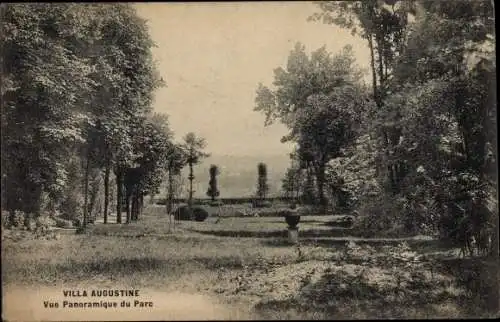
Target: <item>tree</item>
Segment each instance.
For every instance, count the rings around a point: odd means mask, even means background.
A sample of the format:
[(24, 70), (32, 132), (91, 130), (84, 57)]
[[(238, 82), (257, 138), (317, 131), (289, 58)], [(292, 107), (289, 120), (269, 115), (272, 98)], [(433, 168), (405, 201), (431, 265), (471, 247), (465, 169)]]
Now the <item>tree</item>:
[[(15, 4), (2, 7), (2, 76), (2, 129), (4, 133), (2, 147), (14, 153), (2, 154), (2, 184), (9, 187), (2, 207), (12, 210), (20, 209), (28, 213), (42, 213), (42, 195), (48, 194), (53, 203), (60, 206), (67, 201), (63, 192), (69, 188), (67, 169), (74, 167), (74, 156), (81, 160), (83, 172), (83, 224), (86, 224), (93, 197), (88, 183), (104, 166), (105, 170), (105, 219), (107, 215), (110, 168), (114, 167), (117, 178), (117, 194), (121, 195), (124, 171), (132, 161), (132, 141), (129, 127), (133, 119), (150, 111), (153, 92), (161, 83), (153, 62), (150, 50), (153, 44), (148, 34), (145, 22), (138, 17), (132, 7), (126, 4), (109, 5), (95, 4), (84, 6), (77, 4)], [(24, 166), (15, 168), (21, 159)], [(119, 208), (117, 220), (121, 220)], [(34, 37), (25, 37), (28, 33)]]
[(305, 52), (305, 47), (298, 43), (289, 56), (286, 70), (279, 68), (275, 70), (274, 91), (260, 84), (257, 90), (256, 105), (255, 110), (265, 113), (266, 117), (266, 124), (270, 124), (274, 119), (278, 119), (290, 129), (289, 135), (283, 138), (281, 142), (294, 141), (299, 145), (297, 151), (298, 157), (304, 168), (311, 168), (316, 178), (318, 201), (325, 208), (327, 203), (324, 194), (325, 173), (326, 165), (331, 159), (341, 156), (342, 148), (352, 143), (356, 135), (356, 125), (367, 106), (367, 95), (359, 84), (361, 72), (355, 65), (352, 48), (347, 46), (338, 54), (332, 57), (324, 47), (312, 52), (310, 59)]
[(282, 190), (286, 199), (290, 200), (297, 199), (300, 189), (300, 180), (299, 182), (300, 169), (299, 169), (293, 165), (286, 170), (284, 178), (282, 180)]
[(206, 147), (206, 143), (205, 139), (197, 137), (193, 132), (188, 132), (184, 138), (184, 143), (182, 147), (186, 156), (186, 162), (189, 167), (189, 174), (188, 178), (190, 183), (189, 190), (189, 195), (188, 204), (191, 210), (192, 207), (193, 189), (193, 182), (194, 178), (193, 171), (193, 166), (199, 163), (201, 159), (209, 156), (209, 154), (202, 151)]
[[(46, 193), (54, 202), (59, 203), (63, 197), (62, 193), (67, 183), (64, 170), (68, 160), (75, 149), (85, 143), (85, 139), (81, 124), (89, 119), (87, 114), (93, 95), (94, 84), (91, 77), (92, 68), (86, 56), (93, 35), (86, 32), (86, 23), (92, 16), (93, 6), (84, 7), (73, 4), (9, 4), (2, 7), (2, 31), (1, 35), (2, 49), (2, 146), (3, 184), (8, 187), (2, 201), (5, 208), (11, 210), (17, 209), (37, 215), (45, 211), (41, 206), (41, 196)], [(66, 82), (68, 75), (71, 75), (71, 82)]]
[(173, 144), (171, 147), (171, 150), (168, 157), (168, 167), (167, 165), (168, 173), (167, 201), (167, 213), (170, 214), (172, 213), (173, 205), (173, 200), (176, 193), (175, 185), (176, 185), (175, 181), (176, 177), (180, 175), (182, 169), (186, 164), (187, 156), (181, 145), (177, 144)]
[(257, 196), (260, 202), (263, 202), (266, 198), (267, 193), (269, 189), (269, 186), (267, 182), (267, 168), (266, 164), (262, 162), (258, 164), (257, 169), (258, 174), (257, 191)]
[(207, 191), (207, 196), (209, 196), (214, 202), (217, 197), (219, 197), (220, 193), (217, 186), (217, 177), (220, 173), (219, 168), (215, 165), (211, 165), (209, 171), (210, 176), (209, 183), (209, 187)]
[[(353, 35), (358, 35), (367, 41), (370, 51), (373, 93), (373, 97), (378, 108), (384, 116), (390, 115), (390, 120), (385, 117), (380, 119), (381, 124), (376, 128), (381, 136), (381, 141), (386, 156), (390, 155), (389, 150), (398, 143), (401, 136), (401, 129), (398, 125), (399, 115), (386, 110), (384, 100), (390, 94), (389, 85), (395, 65), (405, 51), (409, 21), (416, 11), (414, 0), (395, 1), (391, 0), (370, 0), (366, 1), (327, 1), (319, 3), (320, 12), (313, 14), (308, 20), (321, 21), (328, 24), (335, 24), (343, 28), (349, 29)], [(389, 181), (391, 191), (395, 193), (399, 190), (403, 172), (399, 170), (404, 167), (396, 161), (394, 164), (388, 164), (386, 173)]]
[(117, 194), (117, 222), (121, 222), (122, 201), (125, 172), (132, 164), (134, 159), (133, 150), (132, 130), (130, 126), (136, 118), (148, 114), (151, 110), (151, 104), (154, 90), (163, 85), (152, 59), (151, 49), (154, 45), (148, 33), (145, 21), (139, 17), (131, 6), (126, 4), (98, 5), (100, 18), (96, 27), (100, 32), (101, 37), (94, 43), (93, 58), (97, 67), (97, 75), (102, 78), (97, 95), (95, 106), (96, 110), (95, 117), (99, 119), (103, 125), (100, 135), (104, 143), (101, 160), (103, 160), (105, 169), (105, 219), (107, 215), (107, 207), (109, 196), (109, 177), (112, 167), (116, 176)]
[(137, 220), (140, 214), (142, 208), (144, 195), (155, 193), (159, 188), (168, 168), (169, 156), (172, 150), (171, 138), (172, 134), (169, 128), (168, 119), (165, 115), (159, 114), (154, 114), (145, 118), (138, 118), (134, 127), (133, 135), (134, 141), (134, 152), (136, 156), (134, 160), (134, 166), (127, 169), (125, 173), (125, 180), (127, 219), (127, 223), (133, 220)]

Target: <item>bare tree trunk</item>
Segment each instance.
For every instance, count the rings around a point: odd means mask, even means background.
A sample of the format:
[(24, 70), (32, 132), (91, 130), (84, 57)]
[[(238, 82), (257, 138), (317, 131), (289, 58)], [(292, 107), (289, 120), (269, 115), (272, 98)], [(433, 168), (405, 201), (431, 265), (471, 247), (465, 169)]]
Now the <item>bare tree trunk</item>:
[(120, 224), (121, 222), (122, 224), (122, 216), (121, 218), (122, 212), (123, 191), (123, 172), (119, 169), (116, 173), (117, 196), (116, 207), (117, 212), (116, 216), (117, 216), (116, 222)]
[(380, 41), (377, 41), (378, 56), (379, 64), (378, 69), (379, 67), (379, 82), (378, 95), (381, 102), (382, 100), (382, 93), (384, 89), (384, 81), (385, 83), (384, 74), (384, 65), (383, 52), (383, 48), (381, 44), (382, 40), (380, 38)]
[(172, 211), (173, 203), (173, 194), (174, 196), (173, 187), (173, 174), (171, 169), (169, 170), (168, 179), (168, 186), (167, 205), (167, 213), (170, 215)]
[(138, 217), (138, 196), (136, 191), (135, 190), (132, 194), (131, 199), (131, 221), (137, 221)]
[(89, 182), (90, 162), (90, 158), (88, 154), (87, 157), (85, 170), (84, 185), (84, 199), (83, 220), (83, 228), (86, 228), (87, 224), (88, 214), (88, 190)]
[(189, 200), (189, 204), (190, 206), (192, 205), (193, 189), (193, 181), (194, 177), (193, 172), (193, 168), (192, 164), (189, 165), (190, 171), (189, 179), (190, 181)]
[(375, 57), (373, 45), (373, 38), (371, 34), (370, 34), (368, 39), (368, 43), (370, 51), (370, 56), (371, 60), (370, 61), (372, 73), (372, 77), (373, 95), (377, 104), (377, 106), (379, 105), (378, 101), (377, 80), (375, 64)]
[(144, 207), (144, 196), (141, 192), (139, 195), (138, 204), (138, 220), (142, 215), (142, 214)]
[(105, 169), (104, 180), (104, 216), (103, 220), (104, 224), (107, 224), (108, 220), (109, 197), (109, 191), (110, 171), (110, 163), (108, 159)]
[(324, 194), (325, 173), (325, 165), (321, 165), (317, 167), (316, 179), (316, 183), (318, 191), (318, 199), (321, 209), (322, 212), (326, 212), (326, 200)]
[(126, 199), (126, 223), (129, 224), (131, 220), (131, 194), (130, 187), (125, 187)]
[[(189, 195), (188, 205), (191, 216), (192, 217), (192, 213), (193, 193), (193, 181), (194, 177), (193, 172), (193, 164), (191, 163), (189, 163), (190, 174), (189, 175), (190, 184)], [(194, 218), (190, 218), (192, 219)]]

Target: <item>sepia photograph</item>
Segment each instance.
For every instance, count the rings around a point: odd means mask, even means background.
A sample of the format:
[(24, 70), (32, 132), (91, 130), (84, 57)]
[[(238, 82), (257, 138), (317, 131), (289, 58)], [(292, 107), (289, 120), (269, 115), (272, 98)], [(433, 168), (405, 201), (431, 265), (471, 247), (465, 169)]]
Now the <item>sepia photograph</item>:
[(284, 1), (0, 3), (1, 213), (2, 321), (334, 320), (500, 318), (500, 303), (495, 4), (493, 0), (367, 0), (359, 1)]

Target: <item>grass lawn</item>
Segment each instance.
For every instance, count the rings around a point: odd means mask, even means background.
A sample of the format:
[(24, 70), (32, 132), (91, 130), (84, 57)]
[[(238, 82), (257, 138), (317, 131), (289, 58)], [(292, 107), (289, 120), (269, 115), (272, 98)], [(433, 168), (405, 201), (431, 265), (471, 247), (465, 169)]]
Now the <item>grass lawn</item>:
[[(223, 218), (216, 224), (217, 218), (210, 218), (204, 222), (178, 222), (174, 228), (167, 217), (159, 209), (149, 208), (139, 222), (127, 225), (109, 224), (93, 224), (85, 235), (62, 234), (58, 240), (42, 240), (28, 239), (16, 242), (6, 239), (2, 244), (2, 278), (5, 294), (18, 294), (23, 287), (38, 288), (60, 293), (61, 288), (110, 287), (138, 288), (157, 297), (157, 315), (149, 315), (151, 319), (303, 319), (400, 318), (452, 318), (479, 315), (480, 308), (471, 299), (459, 278), (467, 271), (477, 271), (477, 264), (457, 259), (455, 250), (428, 239), (389, 240), (354, 239), (347, 236), (349, 229), (335, 228), (345, 231), (344, 236), (330, 237), (332, 217), (322, 216), (304, 217), (298, 227), (301, 233), (300, 246), (288, 246), (284, 233), (287, 224), (280, 217)], [(185, 302), (197, 303), (199, 310), (180, 309)], [(176, 309), (181, 313), (172, 315)]]

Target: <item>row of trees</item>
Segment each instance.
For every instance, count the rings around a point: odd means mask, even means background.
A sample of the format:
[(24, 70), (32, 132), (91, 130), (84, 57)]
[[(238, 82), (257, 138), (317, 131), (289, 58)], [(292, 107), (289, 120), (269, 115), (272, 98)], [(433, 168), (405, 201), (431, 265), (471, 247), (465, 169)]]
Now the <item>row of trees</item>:
[[(122, 211), (125, 207), (127, 223), (139, 219), (145, 194), (155, 194), (167, 172), (170, 184), (170, 192), (174, 190), (174, 179), (187, 164), (191, 169), (206, 154), (202, 152), (206, 142), (192, 133), (186, 135), (182, 144), (175, 144), (166, 115), (153, 113), (151, 107), (155, 90), (165, 85), (157, 70), (151, 51), (154, 44), (149, 35), (146, 24), (129, 4), (85, 4), (10, 4), (1, 6), (2, 80), (1, 84), (2, 106), (2, 210), (38, 216), (42, 214), (59, 214), (68, 219), (80, 218), (84, 225), (100, 211), (106, 224), (110, 212), (112, 192), (116, 193), (115, 204), (118, 224), (122, 222)], [(101, 195), (103, 199), (103, 209), (99, 209)]]
[[(388, 220), (392, 224), (401, 222), (406, 230), (439, 232), (442, 237), (452, 240), (471, 252), (489, 252), (498, 254), (498, 217), (496, 197), (496, 81), (494, 47), (495, 43), (493, 5), (491, 1), (371, 1), (350, 1), (320, 2), (318, 11), (309, 20), (338, 25), (365, 39), (370, 50), (371, 86), (364, 86), (350, 48), (332, 56), (323, 47), (307, 55), (303, 46), (298, 44), (290, 54), (286, 68), (276, 68), (273, 88), (258, 85), (255, 109), (266, 114), (268, 124), (277, 119), (290, 128), (290, 134), (282, 141), (293, 141), (297, 145), (285, 182), (286, 189), (291, 192), (301, 189), (300, 196), (306, 199), (308, 191), (313, 191), (317, 203), (324, 207), (331, 201), (338, 201), (340, 192), (349, 192), (357, 197), (360, 206), (368, 212), (391, 214), (396, 220)], [(330, 198), (325, 198), (325, 182), (332, 194)]]
[[(26, 4), (2, 5), (2, 146), (2, 208), (37, 215), (48, 211), (77, 212), (76, 204), (82, 203), (84, 225), (90, 212), (89, 186), (103, 169), (105, 193), (104, 212), (106, 217), (109, 205), (109, 180), (111, 172), (116, 174), (117, 199), (121, 200), (124, 194), (127, 201), (127, 222), (133, 218), (131, 208), (138, 208), (144, 194), (154, 188), (157, 168), (166, 154), (170, 134), (164, 118), (150, 113), (154, 90), (164, 85), (154, 66), (150, 50), (153, 45), (144, 23), (128, 5)], [(84, 193), (83, 202), (75, 198), (75, 189)]]

